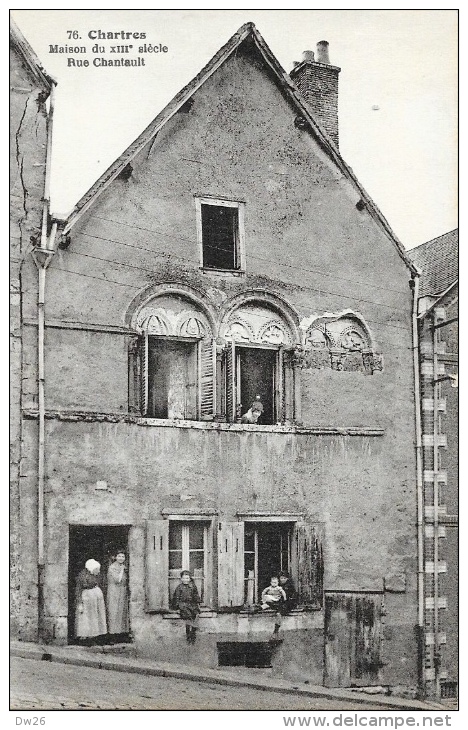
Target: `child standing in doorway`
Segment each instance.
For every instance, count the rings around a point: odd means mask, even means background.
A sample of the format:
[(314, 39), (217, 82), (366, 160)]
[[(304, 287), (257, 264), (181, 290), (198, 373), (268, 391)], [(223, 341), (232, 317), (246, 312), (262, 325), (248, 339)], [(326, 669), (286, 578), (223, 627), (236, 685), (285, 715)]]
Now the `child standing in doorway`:
[(194, 644), (196, 639), (196, 631), (198, 627), (198, 615), (200, 612), (199, 604), (200, 600), (197, 588), (188, 570), (183, 570), (180, 575), (181, 582), (175, 589), (172, 600), (172, 608), (179, 611), (180, 617), (185, 621), (186, 629), (186, 638), (188, 643)]

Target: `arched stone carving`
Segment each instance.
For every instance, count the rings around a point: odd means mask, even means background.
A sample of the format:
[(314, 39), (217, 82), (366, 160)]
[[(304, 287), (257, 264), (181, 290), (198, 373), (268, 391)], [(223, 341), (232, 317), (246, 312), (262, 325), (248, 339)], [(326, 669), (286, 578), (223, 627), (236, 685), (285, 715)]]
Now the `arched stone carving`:
[(346, 327), (340, 335), (340, 346), (344, 349), (350, 351), (362, 351), (368, 348), (362, 332), (358, 330), (355, 326)]
[[(214, 334), (217, 329), (217, 321), (216, 304), (209, 292), (202, 291), (178, 282), (152, 284), (138, 294), (131, 302), (124, 317), (124, 321), (127, 326), (134, 330), (140, 331), (142, 321), (148, 314), (150, 310), (162, 310), (163, 315), (170, 311), (177, 317), (184, 311), (195, 312), (196, 316), (204, 327), (207, 333)], [(180, 321), (175, 327), (175, 331), (179, 331), (184, 322)]]
[(304, 333), (304, 343), (300, 357), (302, 367), (313, 368), (329, 367), (337, 371), (358, 371), (369, 374), (383, 369), (382, 356), (374, 352), (371, 334), (363, 320), (354, 313), (348, 310), (340, 314), (316, 316), (305, 319), (301, 324), (301, 328)]
[(207, 333), (205, 325), (197, 312), (191, 311), (184, 311), (177, 317), (176, 332), (176, 336), (191, 337), (203, 338)]
[[(133, 325), (137, 332), (159, 336), (190, 337), (198, 339), (211, 335), (211, 328), (208, 320), (204, 313), (196, 309), (189, 309), (183, 308), (186, 302), (175, 297), (172, 299), (166, 296), (160, 298), (155, 302), (145, 306), (136, 314)], [(156, 303), (164, 306), (155, 306)]]
[(276, 345), (284, 345), (288, 343), (289, 335), (281, 321), (274, 319), (267, 323), (262, 327), (260, 329), (257, 336), (257, 342), (262, 343)]
[(224, 338), (226, 341), (247, 342), (251, 342), (255, 341), (255, 334), (253, 329), (248, 322), (239, 316), (234, 316), (228, 323), (227, 327), (224, 334)]
[(233, 312), (221, 328), (221, 336), (227, 341), (234, 340), (240, 342), (249, 342), (257, 344), (264, 344), (291, 347), (293, 343), (293, 336), (287, 322), (282, 320), (278, 314), (272, 311), (261, 303), (250, 302)]
[(301, 340), (299, 325), (299, 317), (293, 307), (283, 298), (264, 289), (256, 289), (243, 292), (225, 302), (222, 311), (219, 333), (220, 339), (226, 339), (226, 334), (229, 330), (231, 323), (240, 318), (254, 333), (250, 335), (249, 340), (258, 344), (266, 344), (283, 345), (288, 348), (299, 344)]
[(164, 309), (148, 307), (143, 309), (139, 314), (136, 321), (136, 329), (140, 332), (147, 332), (148, 334), (155, 335), (167, 336), (172, 334), (172, 326), (167, 313)]
[(334, 338), (327, 330), (325, 325), (319, 324), (314, 324), (306, 331), (305, 342), (315, 349), (320, 349), (334, 347), (336, 344)]

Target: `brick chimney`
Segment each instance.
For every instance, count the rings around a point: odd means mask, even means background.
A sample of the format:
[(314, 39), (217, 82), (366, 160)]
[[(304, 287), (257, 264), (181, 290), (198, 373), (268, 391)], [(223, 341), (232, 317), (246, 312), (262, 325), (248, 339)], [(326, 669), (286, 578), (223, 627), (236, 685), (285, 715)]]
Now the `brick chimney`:
[(341, 69), (330, 64), (328, 49), (329, 45), (327, 41), (320, 41), (317, 45), (317, 61), (313, 51), (304, 51), (302, 61), (295, 63), (290, 75), (313, 112), (314, 117), (321, 127), (338, 146), (339, 141), (338, 124), (338, 76)]

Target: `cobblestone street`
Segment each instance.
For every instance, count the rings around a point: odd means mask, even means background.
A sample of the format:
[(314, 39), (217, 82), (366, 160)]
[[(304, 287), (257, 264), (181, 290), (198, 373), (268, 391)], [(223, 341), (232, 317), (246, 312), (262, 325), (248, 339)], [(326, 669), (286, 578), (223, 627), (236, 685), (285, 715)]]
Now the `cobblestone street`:
[(375, 705), (358, 704), (351, 706), (349, 702), (301, 697), (241, 687), (232, 687), (172, 678), (156, 677), (25, 659), (11, 657), (11, 710), (50, 710), (54, 709), (73, 710), (258, 710), (377, 710)]

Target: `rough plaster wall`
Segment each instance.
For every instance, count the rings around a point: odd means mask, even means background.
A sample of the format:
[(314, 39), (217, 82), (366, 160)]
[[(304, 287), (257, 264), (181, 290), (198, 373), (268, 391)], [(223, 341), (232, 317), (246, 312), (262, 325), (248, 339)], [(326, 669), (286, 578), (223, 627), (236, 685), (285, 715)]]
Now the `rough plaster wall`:
[[(192, 508), (212, 507), (218, 509), (222, 520), (235, 519), (236, 513), (251, 509), (306, 512), (313, 519), (325, 523), (325, 590), (382, 590), (384, 577), (389, 587), (404, 593), (395, 597), (397, 609), (387, 618), (393, 629), (388, 652), (394, 656), (407, 657), (406, 663), (412, 667), (412, 650), (405, 648), (415, 624), (415, 590), (410, 577), (414, 570), (414, 516), (406, 505), (413, 501), (408, 466), (400, 455), (394, 454), (391, 466), (385, 457), (383, 438), (291, 436), (287, 434), (236, 434), (120, 424), (47, 422), (48, 461), (47, 522), (46, 542), (48, 546), (47, 565), (46, 613), (56, 622), (55, 635), (66, 632), (67, 598), (67, 544), (69, 523), (113, 524), (132, 524), (137, 535), (131, 538), (130, 553), (132, 557), (132, 616), (140, 642), (156, 619), (144, 615), (144, 520), (159, 515), (162, 508), (178, 508), (189, 503)], [(109, 491), (96, 491), (97, 480), (106, 480)], [(367, 528), (357, 533), (355, 524), (364, 520)], [(36, 422), (28, 421), (32, 440)]]
[(37, 99), (42, 89), (34, 84), (14, 49), (10, 49), (10, 269), (10, 494), (11, 598), (12, 634), (16, 635), (20, 624), (19, 617), (21, 599), (20, 594), (22, 571), (21, 555), (23, 554), (19, 530), (22, 506), (20, 496), (21, 422), (22, 334), (22, 262), (30, 247), (30, 237), (40, 235), (44, 191), (47, 121), (43, 105), (39, 106)]
[(124, 335), (49, 328), (46, 332), (46, 369), (47, 375), (46, 390), (47, 408), (52, 409), (58, 408), (110, 412), (128, 412), (128, 338)]

